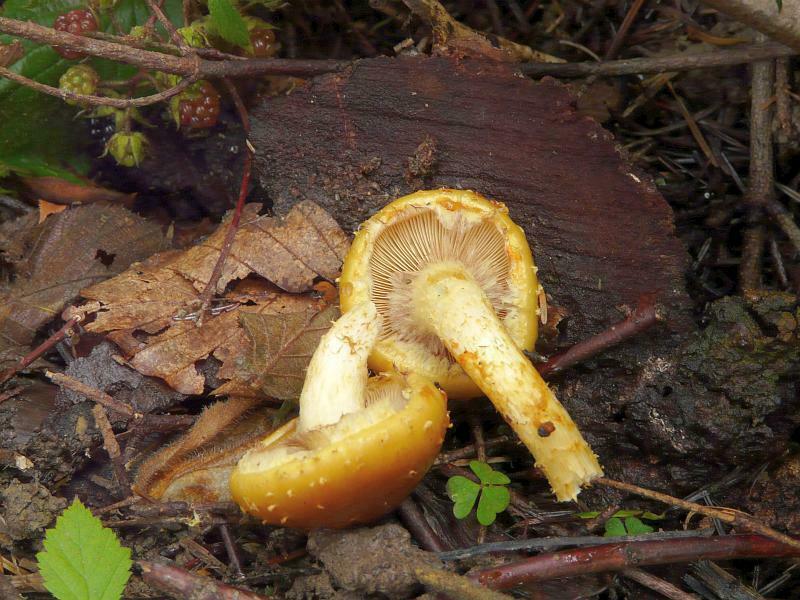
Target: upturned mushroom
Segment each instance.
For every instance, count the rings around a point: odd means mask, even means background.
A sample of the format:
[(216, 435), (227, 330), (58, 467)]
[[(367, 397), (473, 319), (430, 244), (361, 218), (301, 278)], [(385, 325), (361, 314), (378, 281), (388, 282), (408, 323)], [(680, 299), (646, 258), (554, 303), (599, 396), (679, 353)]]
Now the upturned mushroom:
[(230, 487), (233, 498), (244, 510), (268, 523), (308, 530), (321, 527), (338, 528), (372, 521), (396, 508), (420, 481), (439, 452), (449, 421), (446, 408), (446, 396), (429, 381), (418, 375), (391, 374), (368, 378), (367, 359), (380, 331), (377, 309), (371, 301), (354, 306), (323, 337), (310, 362), (299, 404), (300, 416), (269, 435), (241, 458), (231, 476)]
[(543, 294), (524, 231), (511, 220), (505, 206), (470, 191), (442, 189), (415, 193), (395, 200), (360, 226), (343, 267), (339, 290), (344, 313), (368, 301), (374, 302), (380, 315), (381, 333), (368, 362), (374, 371), (398, 370), (402, 373), (416, 373), (437, 382), (452, 398), (471, 398), (485, 393), (533, 454), (559, 500), (576, 499), (582, 485), (603, 474), (599, 462), (566, 411), (522, 351), (532, 350), (537, 336), (538, 299)]

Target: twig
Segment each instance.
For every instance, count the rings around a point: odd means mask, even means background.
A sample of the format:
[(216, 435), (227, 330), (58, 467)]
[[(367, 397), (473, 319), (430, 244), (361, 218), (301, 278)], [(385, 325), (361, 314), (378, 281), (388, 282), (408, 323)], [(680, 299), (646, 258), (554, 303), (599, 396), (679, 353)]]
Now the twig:
[[(438, 556), (442, 561), (459, 560), (492, 553), (517, 552), (527, 550), (553, 550), (566, 547), (589, 547), (609, 544), (609, 538), (602, 536), (564, 536), (560, 537), (538, 538), (493, 542), (445, 552), (441, 552)], [(688, 531), (669, 531), (614, 537), (616, 543), (650, 541), (705, 536), (710, 536), (713, 532), (712, 527), (707, 529)]]
[(600, 333), (587, 339), (577, 343), (564, 352), (555, 355), (548, 358), (547, 362), (536, 366), (540, 374), (545, 378), (551, 377), (575, 364), (583, 361), (646, 330), (663, 318), (659, 313), (654, 294), (646, 294), (639, 298), (635, 309), (628, 317)]
[(0, 394), (0, 404), (12, 398), (17, 395), (26, 388), (23, 386), (16, 386)]
[(722, 537), (683, 538), (657, 541), (617, 543), (539, 555), (522, 561), (477, 571), (468, 576), (493, 589), (509, 589), (518, 585), (578, 575), (622, 570), (631, 567), (690, 562), (701, 559), (720, 560), (746, 558), (791, 557), (800, 556), (800, 549), (786, 545), (761, 535), (730, 535)]
[(244, 579), (245, 576), (242, 570), (241, 563), (236, 547), (229, 530), (228, 525), (223, 523), (219, 525), (219, 529), (230, 563), (230, 567), (235, 577), (239, 579)]
[(72, 377), (65, 374), (46, 371), (45, 376), (57, 385), (74, 391), (83, 395), (88, 399), (92, 400), (122, 415), (134, 418), (138, 417), (141, 418), (141, 414), (135, 412), (133, 408), (117, 400), (99, 389), (91, 387)]
[(240, 588), (227, 585), (207, 577), (199, 576), (177, 567), (145, 561), (137, 561), (137, 565), (142, 569), (144, 582), (156, 589), (180, 598), (191, 598), (195, 600), (268, 600), (268, 597)]
[(420, 547), (427, 551), (436, 552), (444, 552), (448, 549), (444, 541), (435, 533), (426, 520), (422, 511), (413, 498), (410, 495), (397, 509), (398, 515), (402, 523), (409, 531)]
[[(470, 445), (451, 451), (440, 453), (437, 458), (434, 464), (436, 466), (475, 456), (476, 450), (474, 443)], [(511, 442), (521, 444), (516, 438), (513, 439), (509, 436), (497, 436), (499, 437), (485, 441), (484, 446), (486, 450), (492, 449), (498, 446)]]
[(684, 500), (659, 492), (604, 477), (598, 477), (593, 483), (604, 485), (665, 503), (685, 510), (702, 514), (710, 517), (719, 519), (724, 522), (753, 531), (787, 546), (791, 546), (800, 552), (800, 540), (794, 538), (772, 529), (746, 514), (732, 509), (707, 506)]
[(253, 155), (253, 147), (249, 141), (250, 125), (248, 113), (235, 87), (227, 78), (223, 80), (233, 100), (245, 132), (245, 151), (243, 168), (238, 199), (221, 247), (219, 256), (206, 285), (199, 299), (200, 303), (198, 325), (202, 322), (202, 318), (211, 301), (214, 294), (226, 260), (230, 253), (239, 225), (242, 212), (249, 189)]
[(197, 55), (175, 56), (132, 47), (128, 45), (59, 31), (30, 22), (24, 22), (0, 16), (0, 32), (20, 37), (46, 45), (55, 45), (67, 49), (80, 51), (89, 55), (135, 65), (147, 70), (155, 70), (197, 79), (205, 78), (236, 77), (259, 75), (292, 75), (302, 77), (309, 77), (342, 69), (351, 64), (352, 61), (328, 60), (253, 59), (212, 61), (201, 58)]
[(94, 405), (92, 410), (95, 421), (104, 441), (104, 446), (109, 456), (118, 484), (122, 489), (126, 498), (131, 496), (131, 492), (130, 481), (121, 458), (121, 451), (104, 407), (99, 403)]
[(61, 328), (20, 360), (17, 364), (9, 368), (0, 375), (0, 384), (5, 383), (18, 372), (28, 366), (72, 332), (71, 330), (81, 319), (82, 317), (76, 316), (66, 321), (66, 322)]
[(772, 110), (769, 101), (772, 97), (774, 89), (774, 60), (753, 62), (751, 82), (750, 137), (750, 163), (748, 189), (746, 196), (748, 207), (748, 226), (743, 238), (742, 254), (739, 271), (739, 283), (741, 291), (754, 290), (761, 288), (761, 262), (765, 241), (765, 229), (761, 222), (765, 205), (774, 197), (772, 135)]
[(620, 573), (625, 577), (632, 580), (649, 589), (654, 591), (671, 600), (697, 600), (695, 595), (685, 592), (671, 583), (644, 571), (640, 569), (625, 569)]
[(190, 86), (195, 80), (190, 77), (185, 78), (173, 87), (155, 94), (134, 98), (113, 98), (105, 96), (87, 95), (75, 93), (67, 90), (46, 85), (18, 74), (8, 69), (0, 67), (0, 76), (40, 92), (65, 100), (73, 100), (85, 104), (104, 106), (110, 106), (123, 109), (133, 107), (147, 106), (170, 98), (178, 94)]
[(592, 61), (572, 63), (526, 63), (519, 66), (521, 72), (529, 76), (584, 77), (593, 75), (606, 76), (629, 75), (648, 73), (657, 73), (698, 69), (724, 67), (750, 63), (756, 60), (765, 60), (795, 55), (797, 51), (778, 43), (761, 43), (744, 45), (735, 49), (721, 50), (690, 54), (678, 54), (664, 57), (628, 59), (597, 63)]
[(770, 38), (777, 40), (800, 51), (800, 4), (793, 1), (785, 1), (779, 4), (776, 0), (705, 0), (706, 4), (759, 31)]
[(180, 48), (182, 54), (186, 54), (192, 50), (178, 32), (169, 19), (164, 13), (159, 5), (152, 0), (146, 0), (147, 5), (152, 13), (165, 29), (174, 43)]
[(623, 21), (613, 38), (612, 42), (604, 56), (604, 60), (608, 61), (616, 56), (627, 36), (629, 30), (644, 3), (644, 0), (634, 0)]
[(784, 233), (795, 248), (800, 252), (800, 229), (794, 220), (793, 216), (781, 203), (774, 199), (770, 199), (764, 206), (767, 213), (780, 228)]

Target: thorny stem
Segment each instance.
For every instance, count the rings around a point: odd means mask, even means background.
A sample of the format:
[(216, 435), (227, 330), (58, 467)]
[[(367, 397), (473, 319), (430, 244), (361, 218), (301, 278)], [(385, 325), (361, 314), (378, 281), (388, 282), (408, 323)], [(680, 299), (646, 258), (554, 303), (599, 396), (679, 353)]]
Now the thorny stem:
[(684, 538), (641, 542), (615, 543), (543, 554), (518, 562), (473, 572), (468, 576), (493, 589), (509, 589), (519, 585), (571, 576), (622, 570), (631, 567), (690, 562), (701, 559), (721, 560), (743, 558), (800, 557), (800, 549), (760, 535), (728, 535), (728, 536)]
[(169, 89), (150, 95), (133, 98), (114, 98), (106, 96), (87, 95), (75, 93), (67, 90), (46, 85), (23, 76), (3, 67), (0, 67), (0, 76), (40, 92), (65, 100), (73, 100), (81, 103), (102, 106), (110, 106), (121, 109), (145, 106), (166, 100), (180, 93), (196, 81), (191, 77), (185, 78)]
[(67, 320), (65, 324), (56, 332), (25, 356), (15, 365), (9, 368), (0, 375), (0, 384), (5, 383), (18, 372), (28, 366), (63, 339), (69, 334), (74, 326), (81, 320), (81, 316), (76, 316)]
[(20, 37), (46, 45), (56, 45), (66, 49), (80, 51), (89, 55), (135, 65), (148, 70), (156, 70), (198, 79), (203, 78), (236, 77), (271, 74), (276, 75), (313, 76), (341, 69), (349, 65), (352, 61), (326, 60), (250, 59), (244, 60), (237, 59), (214, 61), (203, 59), (195, 53), (184, 56), (175, 56), (132, 47), (128, 45), (59, 31), (30, 22), (24, 22), (0, 16), (0, 32)]
[(545, 363), (536, 366), (543, 378), (547, 379), (607, 349), (619, 344), (648, 329), (663, 319), (663, 315), (659, 312), (656, 302), (656, 294), (643, 294), (638, 300), (635, 309), (628, 317), (596, 335), (577, 343), (565, 351), (549, 357)]
[(209, 305), (214, 294), (226, 260), (230, 253), (239, 225), (245, 202), (249, 189), (253, 156), (253, 148), (249, 140), (250, 128), (249, 115), (236, 89), (229, 80), (224, 79), (226, 86), (233, 99), (245, 133), (245, 152), (242, 176), (236, 206), (220, 250), (220, 254), (200, 298), (199, 318), (197, 322), (198, 328), (202, 323), (202, 318)]
[(747, 514), (731, 509), (712, 507), (691, 502), (659, 492), (604, 477), (599, 477), (593, 482), (655, 500), (693, 512), (699, 513), (758, 533), (765, 537), (770, 538), (784, 545), (791, 547), (800, 552), (800, 540), (794, 538), (777, 531), (761, 523)]

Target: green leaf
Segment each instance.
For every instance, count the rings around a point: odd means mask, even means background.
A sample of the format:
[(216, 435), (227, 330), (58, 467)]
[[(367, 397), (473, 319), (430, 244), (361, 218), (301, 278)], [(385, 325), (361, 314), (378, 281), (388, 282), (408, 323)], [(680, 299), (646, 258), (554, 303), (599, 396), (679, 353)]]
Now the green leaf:
[(249, 43), (249, 34), (244, 19), (235, 6), (228, 0), (208, 0), (208, 6), (212, 22), (216, 30), (223, 39), (232, 44), (242, 47), (246, 47)]
[(605, 526), (605, 530), (604, 537), (610, 537), (623, 536), (627, 534), (624, 523), (621, 519), (616, 517), (612, 517), (606, 522)]
[(782, 11), (782, 0), (775, 0), (779, 11)]
[(480, 524), (486, 526), (491, 525), (495, 520), (497, 514), (505, 510), (508, 506), (510, 502), (510, 492), (507, 487), (490, 485), (483, 488), (477, 510), (477, 519)]
[(459, 519), (464, 519), (470, 514), (481, 490), (481, 486), (467, 478), (462, 476), (453, 476), (448, 481), (446, 486), (447, 492), (450, 498), (454, 503), (453, 510), (454, 516)]
[(55, 528), (47, 529), (44, 545), (45, 550), (36, 554), (45, 588), (60, 600), (119, 600), (130, 575), (131, 562), (129, 549), (122, 546), (113, 531), (105, 527), (77, 498), (57, 520)]
[(483, 484), (492, 484), (505, 485), (510, 483), (510, 479), (504, 474), (498, 471), (493, 470), (489, 464), (481, 461), (474, 460), (470, 462), (470, 467)]
[(625, 528), (629, 535), (636, 535), (654, 532), (654, 528), (645, 524), (639, 519), (635, 517), (626, 517), (624, 521)]

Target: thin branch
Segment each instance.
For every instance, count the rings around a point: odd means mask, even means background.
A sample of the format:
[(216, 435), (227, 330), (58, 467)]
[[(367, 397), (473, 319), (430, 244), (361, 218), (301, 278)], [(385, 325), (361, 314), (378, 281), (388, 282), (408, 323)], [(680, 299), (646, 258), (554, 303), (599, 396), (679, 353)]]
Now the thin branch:
[(696, 600), (696, 596), (690, 593), (684, 591), (667, 581), (640, 569), (624, 569), (621, 574), (625, 577), (632, 580), (649, 589), (671, 600)]
[(0, 76), (40, 92), (66, 100), (71, 100), (90, 105), (107, 106), (123, 109), (133, 107), (147, 106), (170, 98), (180, 93), (196, 81), (190, 77), (185, 78), (173, 87), (158, 93), (141, 97), (124, 99), (101, 96), (79, 94), (66, 90), (46, 85), (18, 74), (6, 68), (0, 67)]
[(406, 528), (410, 532), (417, 543), (425, 550), (433, 552), (442, 552), (447, 550), (446, 544), (433, 530), (425, 518), (423, 512), (413, 497), (409, 496), (398, 508), (397, 511), (401, 521)]
[(564, 352), (548, 358), (547, 362), (536, 366), (540, 374), (545, 378), (551, 377), (564, 370), (630, 338), (650, 328), (664, 317), (659, 313), (654, 294), (640, 296), (634, 310), (628, 317), (596, 335), (577, 343)]
[(605, 62), (547, 63), (527, 63), (520, 65), (520, 69), (524, 74), (537, 77), (549, 75), (556, 77), (585, 77), (594, 75), (609, 76), (670, 72), (723, 67), (750, 63), (757, 60), (764, 60), (795, 55), (797, 51), (781, 44), (773, 43), (746, 44), (731, 50), (718, 50), (692, 54), (684, 53), (665, 57), (628, 59)]
[(141, 568), (144, 581), (156, 589), (177, 597), (199, 600), (268, 600), (268, 597), (240, 588), (227, 585), (206, 576), (201, 576), (178, 567), (146, 561), (138, 561), (137, 565)]
[(120, 447), (114, 434), (112, 427), (105, 409), (100, 403), (94, 405), (92, 410), (95, 422), (102, 435), (104, 442), (104, 447), (108, 453), (117, 482), (122, 489), (126, 498), (131, 497), (131, 489), (130, 482), (121, 457)]
[(72, 328), (83, 318), (79, 316), (75, 316), (67, 321), (61, 328), (29, 353), (20, 359), (18, 363), (0, 374), (0, 384), (6, 382), (18, 372), (32, 363), (50, 349), (71, 333)]
[(80, 51), (89, 55), (138, 66), (144, 69), (153, 70), (199, 79), (203, 78), (236, 77), (255, 75), (289, 75), (309, 77), (338, 70), (351, 64), (352, 61), (326, 60), (253, 59), (212, 61), (201, 58), (195, 54), (184, 56), (175, 56), (132, 47), (128, 45), (60, 31), (31, 22), (24, 22), (0, 16), (0, 32), (20, 37), (43, 44), (54, 45), (67, 49)]
[(800, 540), (794, 538), (770, 528), (747, 514), (731, 509), (707, 506), (688, 501), (659, 492), (604, 477), (595, 478), (592, 483), (604, 485), (665, 503), (688, 511), (702, 514), (709, 517), (715, 518), (732, 525), (742, 527), (772, 539), (784, 545), (792, 547), (800, 553)]
[(772, 39), (779, 41), (800, 51), (800, 3), (790, 0), (779, 3), (775, 0), (704, 0), (706, 4), (751, 27)]
[(761, 535), (730, 535), (719, 537), (686, 538), (641, 542), (615, 543), (539, 555), (522, 561), (472, 572), (469, 576), (490, 588), (504, 590), (519, 585), (571, 576), (622, 570), (632, 567), (690, 562), (701, 559), (721, 560), (747, 558), (792, 557), (800, 556), (800, 549), (786, 545)]
[(96, 402), (122, 415), (129, 417), (141, 417), (140, 413), (136, 413), (132, 407), (123, 403), (102, 391), (65, 374), (46, 371), (45, 376), (58, 386), (66, 388), (83, 395), (88, 399)]

